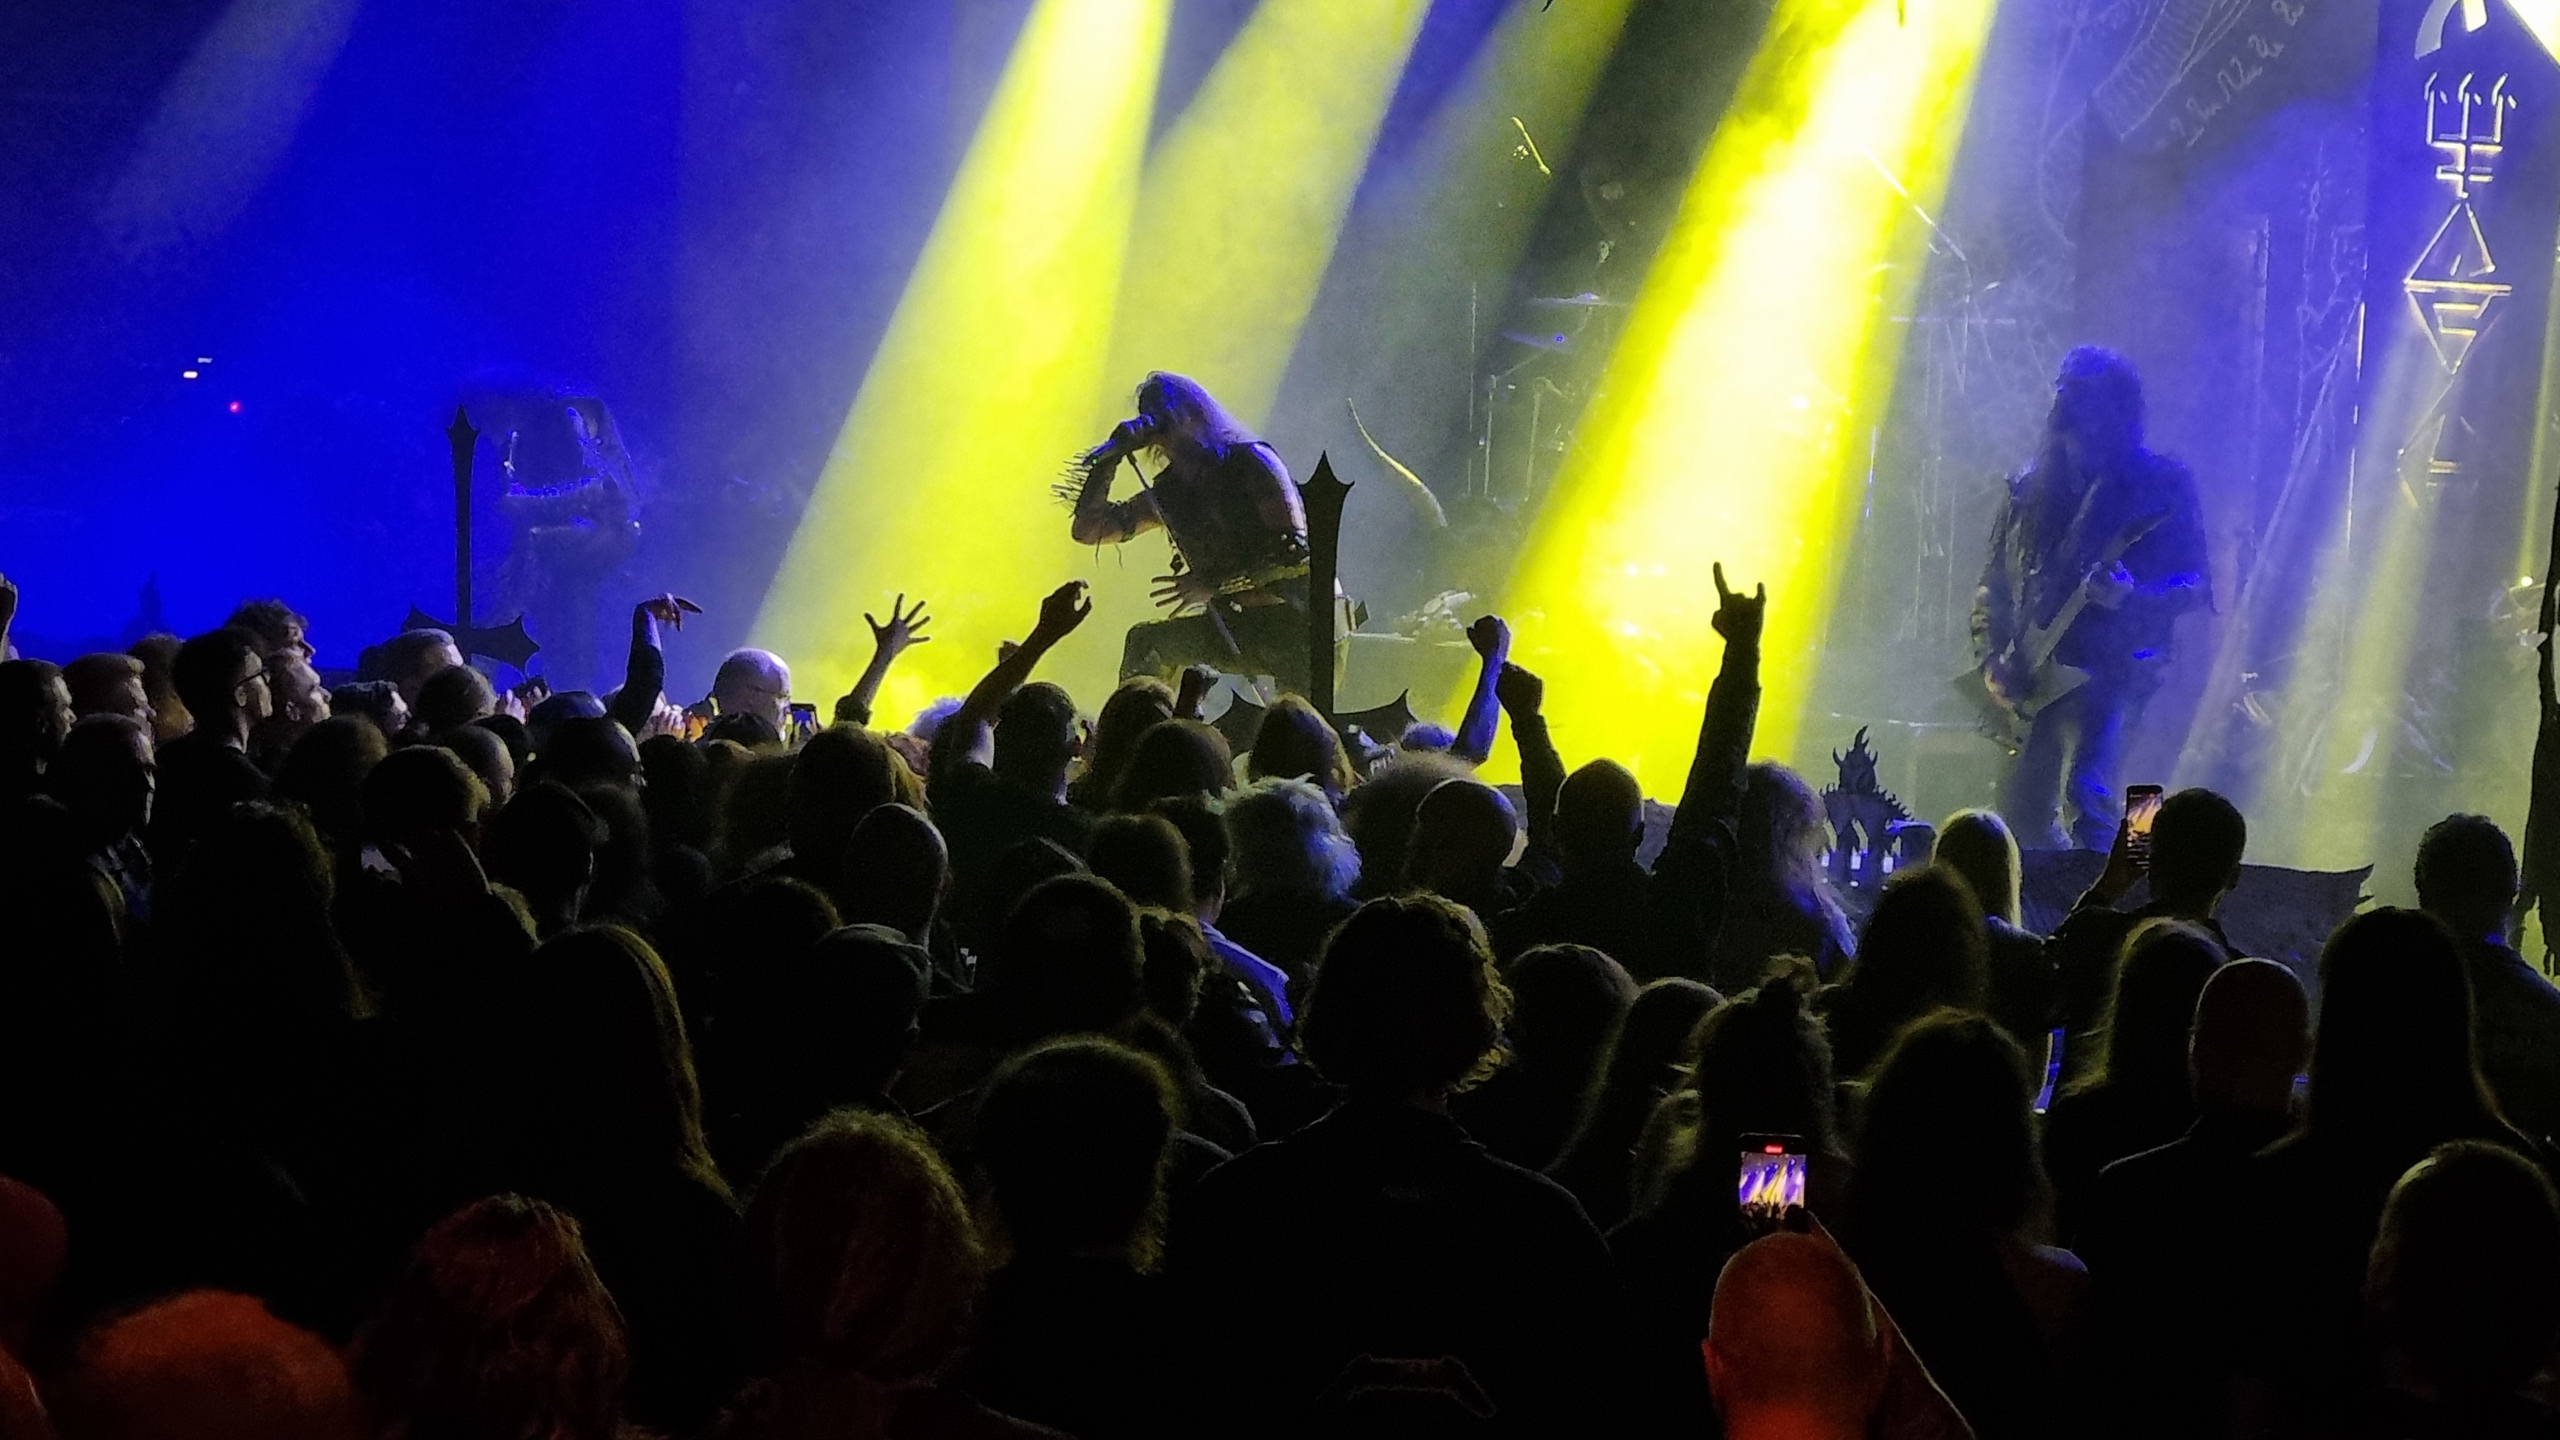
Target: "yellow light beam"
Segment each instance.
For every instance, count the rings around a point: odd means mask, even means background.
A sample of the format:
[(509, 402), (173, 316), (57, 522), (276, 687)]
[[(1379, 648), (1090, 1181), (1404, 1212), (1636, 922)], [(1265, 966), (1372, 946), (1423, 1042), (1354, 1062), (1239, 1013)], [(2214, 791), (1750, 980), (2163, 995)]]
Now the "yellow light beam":
[(1262, 0), (1148, 162), (1140, 204), (1142, 230), (1132, 248), (1111, 346), (1111, 382), (1104, 407), (1117, 412), (1145, 371), (1174, 370), (1198, 379), (1247, 425), (1262, 425), (1316, 292), (1376, 135), (1427, 7), (1426, 0)]
[(1711, 561), (1745, 584), (1765, 580), (1772, 597), (1757, 751), (1792, 758), (1848, 522), (1839, 481), (1858, 448), (1853, 423), (1889, 381), (1895, 341), (1886, 300), (1910, 284), (1924, 245), (1909, 206), (1936, 207), (1942, 194), (1995, 0), (1913, 0), (1904, 26), (1890, 0), (1784, 0), (1703, 158), (1526, 552), (1509, 598), (1526, 662), (1549, 676), (1549, 711), (1566, 753), (1627, 757), (1651, 791), (1673, 794), (1684, 777), (1705, 692), (1717, 666)]
[[(910, 652), (890, 678), (878, 711), (888, 724), (935, 696), (965, 691), (991, 663), (990, 645), (1026, 630), (1039, 596), (1092, 565), (1045, 488), (1069, 454), (1086, 443), (1131, 232), (1171, 0), (1037, 0), (881, 343), (752, 633), (795, 664), (795, 691), (820, 702), (842, 691), (870, 656), (870, 636), (860, 617), (900, 590), (931, 601), (939, 642)], [(1100, 647), (1090, 628), (1070, 642), (1070, 654)]]

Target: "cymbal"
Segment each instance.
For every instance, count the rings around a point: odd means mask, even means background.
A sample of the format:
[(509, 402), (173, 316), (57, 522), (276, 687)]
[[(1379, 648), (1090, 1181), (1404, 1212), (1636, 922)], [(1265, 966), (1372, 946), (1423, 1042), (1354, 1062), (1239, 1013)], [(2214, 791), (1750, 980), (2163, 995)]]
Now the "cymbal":
[(1531, 298), (1525, 302), (1528, 307), (1571, 308), (1593, 309), (1600, 308), (1627, 308), (1627, 303), (1609, 300), (1590, 292), (1567, 297), (1547, 297)]

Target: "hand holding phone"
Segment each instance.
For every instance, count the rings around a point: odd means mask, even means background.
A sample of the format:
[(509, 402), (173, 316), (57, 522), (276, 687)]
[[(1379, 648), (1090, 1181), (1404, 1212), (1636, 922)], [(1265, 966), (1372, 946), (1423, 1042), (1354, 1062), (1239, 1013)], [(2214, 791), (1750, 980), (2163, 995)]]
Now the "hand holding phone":
[(2138, 867), (2147, 871), (2150, 860), (2152, 827), (2163, 800), (2163, 787), (2155, 784), (2127, 786), (2125, 821), (2129, 854)]
[(819, 727), (815, 704), (811, 703), (792, 703), (788, 710), (789, 728), (786, 738), (791, 748), (796, 749), (816, 733)]
[(1738, 1200), (1745, 1229), (1755, 1235), (1775, 1231), (1790, 1211), (1804, 1207), (1808, 1158), (1801, 1136), (1757, 1133), (1742, 1138), (1739, 1160)]

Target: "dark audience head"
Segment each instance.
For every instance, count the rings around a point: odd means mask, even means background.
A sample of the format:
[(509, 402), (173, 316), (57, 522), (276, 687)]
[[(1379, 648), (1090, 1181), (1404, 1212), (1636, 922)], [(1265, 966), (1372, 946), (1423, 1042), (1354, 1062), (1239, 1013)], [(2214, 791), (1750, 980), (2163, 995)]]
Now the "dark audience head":
[(45, 1194), (22, 1182), (0, 1175), (0, 1352), (12, 1357), (27, 1356), (30, 1336), (39, 1318), (45, 1314), (66, 1268), (69, 1236), (62, 1212)]
[(1599, 1080), (1557, 1165), (1551, 1170), (1582, 1198), (1596, 1225), (1607, 1227), (1624, 1216), (1633, 1197), (1631, 1158), (1660, 1102), (1689, 1080), (1685, 1061), (1695, 1058), (1689, 1042), (1697, 1023), (1724, 1001), (1712, 988), (1691, 979), (1667, 976), (1640, 989), (1602, 1059)]
[(2386, 907), (2353, 916), (2332, 935), (2321, 955), (2319, 1004), (2305, 1117), (2312, 1131), (2389, 1150), (2504, 1132), (2477, 1066), (2471, 984), (2458, 949), (2442, 923), (2419, 911)]
[(2044, 1179), (2035, 1138), (2026, 1060), (2014, 1041), (1986, 1016), (1942, 1010), (1905, 1028), (1880, 1063), (1864, 1108), (1848, 1195), (1848, 1218), (1853, 1241), (1870, 1236), (1891, 1247), (1938, 1244), (1990, 1247), (2019, 1235), (2038, 1211), (2044, 1195)]
[(391, 682), (414, 712), (423, 686), (440, 671), (465, 666), (465, 660), (452, 635), (443, 629), (422, 628), (405, 631), (382, 643), (374, 657), (379, 678)]
[(1860, 935), (1856, 958), (1846, 983), (1877, 1014), (1905, 1021), (1939, 1007), (1979, 1009), (1988, 992), (1988, 949), (1983, 907), (1952, 868), (1931, 865), (1895, 873), (1880, 893)]
[(407, 730), (411, 717), (406, 703), (396, 687), (387, 681), (356, 681), (335, 687), (331, 693), (332, 716), (361, 720), (370, 723), (386, 738), (399, 736)]
[(1050, 1041), (1007, 1060), (987, 1082), (978, 1106), (972, 1140), (1008, 1247), (1015, 1258), (1118, 1254), (1142, 1268), (1151, 1265), (1163, 1222), (1164, 1172), (1181, 1105), (1173, 1081), (1156, 1059), (1098, 1037)]
[(294, 806), (250, 801), (215, 818), (176, 874), (162, 879), (155, 918), (168, 954), (168, 977), (188, 1026), (223, 1043), (256, 1049), (351, 1020), (358, 1006), (354, 971), (332, 923), (333, 870), (328, 853), (309, 820)]
[(621, 724), (605, 717), (565, 719), (553, 727), (547, 744), (537, 746), (536, 759), (525, 780), (551, 781), (579, 791), (595, 785), (634, 786), (639, 772), (637, 744)]
[(1820, 1022), (1810, 1013), (1805, 998), (1811, 977), (1787, 972), (1713, 1009), (1701, 1020), (1691, 1038), (1688, 1088), (1699, 1097), (1701, 1149), (1709, 1166), (1728, 1166), (1742, 1135), (1760, 1133), (1800, 1135), (1814, 1154), (1837, 1150), (1832, 1054)]
[(992, 770), (999, 777), (1043, 795), (1056, 794), (1065, 784), (1070, 767), (1081, 749), (1080, 715), (1069, 692), (1054, 683), (1034, 681), (1020, 687), (1000, 705), (994, 723)]
[(1413, 895), (1374, 900), (1362, 906), (1331, 935), (1323, 952), (1301, 1026), (1307, 1054), (1326, 1078), (1358, 1095), (1385, 1101), (1433, 1101), (1488, 1075), (1499, 1062), (1498, 1042), (1511, 1011), (1511, 996), (1495, 969), (1483, 928), (1470, 911), (1437, 896)]
[(645, 784), (641, 793), (653, 834), (662, 845), (681, 845), (707, 852), (713, 836), (710, 763), (703, 749), (675, 735), (655, 735), (639, 743), (638, 754)]
[(551, 748), (556, 728), (570, 720), (604, 718), (607, 709), (600, 699), (590, 692), (582, 690), (555, 691), (534, 704), (527, 714), (525, 722), (531, 748), (537, 755)]
[(958, 1353), (985, 1273), (985, 1260), (963, 1191), (926, 1137), (905, 1120), (841, 1110), (826, 1117), (780, 1152), (758, 1187), (748, 1211), (748, 1318), (763, 1374), (799, 1366), (895, 1386), (920, 1384), (937, 1377)]
[(1352, 788), (1355, 779), (1351, 763), (1339, 735), (1310, 702), (1296, 695), (1283, 695), (1270, 707), (1248, 753), (1246, 771), (1252, 779), (1302, 779), (1314, 784), (1336, 803)]
[(504, 805), (514, 792), (516, 771), (513, 759), (503, 740), (492, 731), (467, 724), (443, 731), (431, 742), (463, 760), (488, 790), (493, 804)]
[(476, 842), (489, 803), (486, 788), (461, 760), (450, 751), (424, 746), (393, 752), (371, 767), (363, 781), (359, 797), (368, 838), (387, 845), (404, 845), (429, 834), (456, 833)]
[(508, 1193), (476, 1201), (433, 1225), (413, 1250), (405, 1272), (351, 1346), (349, 1365), (384, 1434), (410, 1436), (542, 1437), (546, 1440), (621, 1440), (621, 1405), (629, 1362), (623, 1318), (588, 1257), (576, 1219), (543, 1201)]
[(2246, 823), (2236, 805), (2209, 789), (2189, 788), (2164, 799), (2153, 822), (2149, 879), (2153, 900), (2165, 909), (2205, 916), (2238, 881), (2247, 839)]
[(1139, 740), (1115, 792), (1112, 808), (1122, 812), (1140, 812), (1157, 800), (1184, 795), (1222, 796), (1233, 784), (1232, 756), (1224, 736), (1202, 721), (1168, 720), (1151, 727)]
[(1638, 992), (1634, 981), (1616, 961), (1593, 947), (1561, 944), (1532, 947), (1501, 968), (1502, 977), (1514, 1000), (1507, 1027), (1512, 1062), (1526, 1069), (1577, 1077), (1578, 1084), (1596, 1079), (1602, 1056)]
[(1045, 1035), (1113, 1031), (1137, 1013), (1143, 1002), (1143, 953), (1135, 907), (1117, 888), (1094, 876), (1072, 874), (1049, 879), (1029, 891), (995, 930), (987, 959), (989, 985), (1006, 995), (1030, 1039)]
[(410, 706), (416, 721), (431, 735), (462, 727), (497, 710), (497, 692), (486, 677), (467, 664), (442, 668), (421, 684)]
[(719, 857), (732, 871), (743, 867), (768, 851), (788, 843), (791, 780), (799, 757), (791, 752), (752, 756), (743, 748), (727, 742), (710, 742), (706, 757), (718, 764), (722, 755), (730, 756), (731, 778), (726, 789), (720, 817)]
[(764, 714), (752, 711), (727, 712), (713, 717), (705, 727), (703, 738), (708, 741), (724, 741), (736, 744), (752, 752), (768, 753), (780, 750), (786, 744), (782, 731), (775, 721)]
[(1176, 695), (1163, 680), (1150, 676), (1135, 676), (1122, 680), (1099, 710), (1085, 757), (1085, 774), (1078, 782), (1079, 795), (1091, 794), (1080, 802), (1096, 809), (1110, 801), (1144, 733), (1171, 717)]
[(2198, 1106), (2283, 1115), (2290, 1111), (2295, 1084), (2310, 1056), (2309, 1006), (2300, 981), (2286, 967), (2266, 960), (2246, 959), (2227, 963), (2212, 973), (2197, 1004), (2189, 1057), (2192, 1089)]
[(297, 740), (277, 769), (271, 792), (275, 798), (299, 804), (309, 812), (318, 828), (334, 845), (347, 846), (357, 841), (364, 831), (363, 789), (370, 772), (390, 753), (385, 733), (367, 719), (342, 713), (320, 723)]
[(346, 1366), (327, 1341), (274, 1317), (258, 1299), (240, 1294), (198, 1289), (158, 1301), (97, 1328), (81, 1342), (69, 1372), (47, 1395), (61, 1440), (363, 1440), (374, 1433)]
[(0, 660), (0, 765), (15, 773), (33, 775), (41, 772), (52, 760), (76, 719), (60, 668), (39, 659)]
[(2126, 939), (2102, 1023), (2099, 1060), (2077, 1089), (2104, 1088), (2177, 1105), (2191, 1103), (2190, 1046), (2201, 994), (2227, 956), (2211, 934), (2192, 924), (2156, 918), (2139, 925)]
[(2399, 1179), (2387, 1201), (2366, 1274), (2364, 1296), (2373, 1334), (2401, 1381), (2458, 1411), (2512, 1397), (2544, 1370), (2560, 1340), (2560, 1203), (2540, 1168), (2506, 1148), (2476, 1140), (2441, 1145)]
[(1555, 815), (1557, 838), (1566, 867), (1619, 865), (1633, 860), (1644, 839), (1643, 791), (1632, 772), (1616, 762), (1600, 758), (1584, 764), (1569, 775), (1558, 792)]
[(962, 917), (981, 934), (995, 931), (1033, 889), (1056, 877), (1088, 873), (1081, 858), (1065, 847), (1043, 837), (1033, 837), (1014, 842), (998, 854), (978, 894), (979, 913)]
[(141, 662), (128, 654), (110, 651), (82, 655), (61, 668), (75, 715), (109, 714), (126, 716), (148, 724), (153, 717)]
[(615, 926), (592, 926), (563, 933), (544, 942), (525, 966), (522, 1006), (526, 1134), (538, 1162), (552, 1166), (572, 1194), (596, 1195), (595, 1186), (624, 1186), (638, 1177), (679, 1173), (726, 1193), (705, 1141), (696, 1071), (671, 979), (655, 951), (634, 932)]
[(1355, 844), (1359, 860), (1358, 892), (1364, 896), (1391, 893), (1406, 882), (1407, 859), (1415, 828), (1415, 818), (1426, 796), (1445, 780), (1474, 778), (1474, 768), (1444, 754), (1400, 754), (1390, 763), (1372, 771), (1368, 779), (1347, 796), (1341, 808), (1344, 828)]
[(244, 599), (224, 622), (225, 627), (246, 629), (256, 638), (260, 654), (267, 655), (290, 652), (307, 661), (315, 652), (307, 638), (308, 620), (280, 598)]
[(1196, 906), (1187, 844), (1179, 831), (1167, 820), (1156, 814), (1122, 814), (1111, 816), (1097, 824), (1087, 843), (1085, 862), (1094, 875), (1115, 885), (1134, 903), (1190, 914)]
[(1198, 1009), (1201, 989), (1214, 962), (1203, 930), (1193, 915), (1162, 908), (1144, 908), (1138, 913), (1143, 955), (1142, 979), (1146, 1010), (1177, 1033), (1187, 1026)]
[(145, 692), (151, 707), (156, 743), (164, 744), (192, 730), (193, 719), (176, 693), (172, 680), (176, 655), (183, 643), (177, 636), (164, 632), (154, 632), (135, 641), (126, 651), (142, 664)]
[(1484, 905), (1491, 900), (1519, 837), (1518, 817), (1506, 796), (1491, 786), (1472, 778), (1451, 778), (1432, 788), (1415, 813), (1414, 832), (1405, 857), (1407, 885), (1467, 904)]
[(2020, 850), (2009, 826), (1994, 810), (1976, 808), (1957, 811), (1940, 825), (1933, 860), (1955, 872), (1966, 883), (1988, 914), (2014, 926), (2022, 924)]
[(248, 631), (227, 628), (192, 637), (180, 648), (173, 666), (172, 683), (199, 729), (244, 740), (250, 728), (273, 712), (263, 662), (253, 637)]
[(1231, 869), (1236, 894), (1294, 895), (1326, 900), (1348, 899), (1360, 880), (1362, 856), (1322, 791), (1308, 782), (1265, 779), (1243, 788), (1226, 804), (1223, 817), (1232, 848)]
[(907, 1062), (927, 995), (930, 955), (897, 933), (876, 925), (857, 923), (776, 951), (738, 969), (722, 992), (718, 1080), (726, 1107), (761, 1138), (761, 1146), (736, 1145), (735, 1164), (755, 1164), (799, 1129), (839, 1105), (876, 1107)]
[(144, 720), (118, 714), (102, 713), (85, 716), (73, 725), (48, 773), (48, 789), (69, 811), (81, 834), (93, 845), (106, 845), (140, 831), (149, 820), (156, 787), (156, 769), (150, 729)]
[(900, 800), (896, 758), (876, 734), (847, 724), (821, 730), (796, 751), (788, 787), (786, 824), (794, 855), (808, 863), (829, 869), (840, 864), (858, 824), (875, 809)]
[(599, 854), (607, 840), (607, 826), (577, 793), (553, 782), (528, 787), (487, 820), (480, 849), (490, 877), (522, 894), (542, 933), (549, 934), (574, 925), (584, 911), (587, 892), (596, 879)]
[(933, 927), (950, 879), (949, 850), (940, 832), (921, 811), (903, 804), (885, 804), (871, 811), (856, 826), (846, 852), (842, 890), (843, 917), (847, 924), (878, 924), (921, 944)]
[(647, 816), (635, 791), (626, 785), (599, 784), (582, 787), (575, 793), (602, 824), (605, 837), (596, 851), (596, 867), (584, 912), (587, 918), (645, 927), (656, 920), (663, 906), (652, 876), (653, 847)]
[(288, 650), (269, 653), (265, 659), (271, 703), (271, 717), (258, 727), (256, 742), (269, 751), (280, 749), (332, 714), (330, 693), (317, 672), (299, 651)]
[(1844, 1253), (1825, 1236), (1781, 1232), (1754, 1240), (1725, 1264), (1715, 1284), (1704, 1358), (1709, 1389), (1728, 1440), (1858, 1440), (1868, 1434), (1891, 1371), (1890, 1343), (1861, 1277)]
[(2431, 826), (2420, 841), (2415, 862), (2415, 881), (2420, 907), (2446, 924), (2462, 942), (2494, 939), (2503, 942), (2519, 887), (2519, 871), (2514, 849), (2505, 833), (2489, 818), (2475, 814), (2453, 814)]
[(1748, 766), (1737, 824), (1736, 886), (1755, 893), (1811, 894), (1821, 884), (1819, 858), (1824, 839), (1823, 814), (1817, 795), (1801, 776), (1782, 764), (1764, 761)]
[(1223, 907), (1231, 884), (1232, 846), (1224, 816), (1225, 802), (1205, 796), (1194, 795), (1172, 797), (1154, 802), (1146, 812), (1169, 822), (1184, 841), (1195, 913), (1213, 924)]

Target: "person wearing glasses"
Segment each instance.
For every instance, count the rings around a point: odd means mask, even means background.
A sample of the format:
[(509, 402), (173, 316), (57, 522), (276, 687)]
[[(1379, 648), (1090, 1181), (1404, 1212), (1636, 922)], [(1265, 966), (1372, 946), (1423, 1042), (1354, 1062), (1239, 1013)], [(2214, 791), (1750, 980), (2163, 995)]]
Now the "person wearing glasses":
[(158, 791), (148, 843), (156, 873), (172, 874), (200, 835), (235, 803), (265, 798), (269, 781), (247, 752), (252, 731), (271, 716), (274, 706), (257, 637), (244, 628), (225, 627), (189, 639), (178, 651), (173, 668), (173, 688), (195, 720), (192, 731), (162, 746), (158, 753)]

